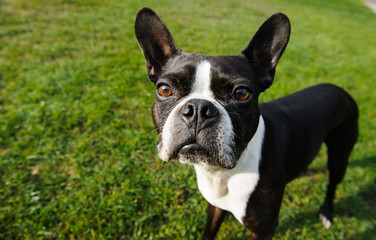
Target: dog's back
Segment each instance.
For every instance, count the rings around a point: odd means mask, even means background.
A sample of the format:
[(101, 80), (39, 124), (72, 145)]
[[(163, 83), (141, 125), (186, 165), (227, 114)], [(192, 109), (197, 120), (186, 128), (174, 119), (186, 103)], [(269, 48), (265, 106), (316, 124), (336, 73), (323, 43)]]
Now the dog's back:
[[(327, 144), (328, 154), (329, 182), (326, 199), (321, 212), (325, 228), (329, 227), (332, 220), (332, 203), (336, 186), (342, 179), (345, 173), (349, 156), (358, 137), (358, 109), (356, 104), (352, 97), (345, 91), (341, 88), (331, 84), (321, 84), (300, 91), (279, 99), (266, 103), (260, 104), (260, 111), (265, 120), (265, 125), (274, 131), (273, 139), (265, 139), (265, 144), (274, 145), (280, 149), (279, 155), (268, 159), (275, 159), (272, 161), (282, 161), (282, 163), (275, 163), (283, 165), (284, 171), (284, 180), (285, 184), (292, 180), (301, 174), (301, 171), (308, 167), (317, 154), (323, 142)], [(303, 137), (293, 137), (295, 136), (305, 136)], [(264, 149), (269, 147), (264, 145)], [(285, 131), (289, 131), (288, 135)]]

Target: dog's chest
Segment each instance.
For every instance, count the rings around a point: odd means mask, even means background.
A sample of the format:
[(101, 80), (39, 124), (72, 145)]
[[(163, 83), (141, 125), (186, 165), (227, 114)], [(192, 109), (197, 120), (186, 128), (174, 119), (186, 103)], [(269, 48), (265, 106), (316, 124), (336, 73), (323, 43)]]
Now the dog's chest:
[(217, 177), (207, 176), (199, 170), (196, 170), (197, 176), (198, 186), (201, 193), (207, 201), (213, 205), (221, 209), (231, 212), (239, 222), (243, 223), (242, 219), (245, 215), (248, 200), (254, 189), (257, 184), (259, 177), (258, 173), (243, 173), (228, 177), (227, 176)]
[(245, 215), (248, 201), (258, 182), (259, 178), (259, 165), (261, 158), (262, 145), (264, 134), (264, 121), (260, 116), (259, 126), (254, 136), (247, 146), (239, 160), (235, 168), (228, 170), (214, 170), (209, 167), (204, 167), (196, 164), (195, 167), (199, 189), (204, 198), (212, 205), (224, 210), (231, 212), (239, 222), (243, 224), (242, 219)]

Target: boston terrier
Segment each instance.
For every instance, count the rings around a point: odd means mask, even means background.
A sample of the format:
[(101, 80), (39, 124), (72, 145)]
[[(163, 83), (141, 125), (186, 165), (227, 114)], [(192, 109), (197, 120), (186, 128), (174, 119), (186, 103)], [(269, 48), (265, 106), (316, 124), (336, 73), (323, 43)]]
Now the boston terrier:
[(325, 228), (329, 228), (332, 222), (333, 201), (337, 184), (343, 179), (350, 154), (358, 136), (358, 111), (356, 103), (349, 94), (339, 87), (329, 84), (320, 84), (270, 102), (259, 104), (257, 97), (273, 83), (276, 66), (289, 41), (290, 31), (290, 20), (282, 13), (274, 14), (264, 22), (244, 49), (236, 56), (207, 56), (199, 54), (183, 53), (176, 44), (165, 23), (150, 8), (142, 8), (137, 14), (135, 22), (135, 34), (146, 61), (148, 77), (155, 86), (155, 100), (152, 106), (152, 118), (159, 136), (158, 155), (163, 161), (178, 160), (182, 163), (191, 165), (195, 168), (199, 190), (208, 203), (206, 224), (203, 239), (214, 239), (224, 218), (226, 211), (232, 213), (237, 220), (252, 232), (252, 239), (271, 239), (278, 224), (279, 211), (286, 184), (301, 174), (316, 156), (323, 142), (327, 145), (329, 178), (325, 200), (320, 211), (320, 218)]

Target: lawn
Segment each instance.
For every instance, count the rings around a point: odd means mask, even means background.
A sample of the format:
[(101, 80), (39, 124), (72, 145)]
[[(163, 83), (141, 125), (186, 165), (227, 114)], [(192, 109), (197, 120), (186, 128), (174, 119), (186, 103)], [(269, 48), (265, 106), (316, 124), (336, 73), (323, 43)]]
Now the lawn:
[[(346, 177), (336, 193), (334, 226), (326, 231), (318, 220), (319, 207), (324, 198), (326, 182), (326, 159), (324, 147), (306, 174), (288, 185), (281, 208), (280, 223), (274, 239), (376, 239), (376, 35), (376, 16), (358, 0), (265, 0), (194, 1), (76, 0), (0, 0), (0, 239), (198, 239), (203, 231), (206, 203), (199, 193), (193, 168), (174, 163), (161, 163), (156, 154), (157, 135), (151, 120), (150, 107), (153, 101), (153, 85), (147, 80), (145, 63), (133, 33), (133, 20), (138, 9), (146, 5), (158, 12), (168, 25), (178, 45), (185, 51), (210, 55), (237, 54), (247, 43), (260, 24), (273, 13), (281, 11), (288, 15), (292, 24), (292, 37), (278, 67), (274, 85), (261, 96), (260, 101), (268, 101), (312, 85), (325, 82), (337, 84), (347, 90), (357, 100), (360, 111), (360, 137), (351, 157)], [(228, 216), (222, 226), (218, 239), (247, 239), (250, 235), (232, 216)]]

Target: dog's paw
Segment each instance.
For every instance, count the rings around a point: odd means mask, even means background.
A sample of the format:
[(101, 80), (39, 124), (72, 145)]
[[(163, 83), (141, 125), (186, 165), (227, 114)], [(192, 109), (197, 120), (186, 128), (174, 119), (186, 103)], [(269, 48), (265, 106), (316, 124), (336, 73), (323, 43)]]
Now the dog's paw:
[(329, 229), (332, 223), (327, 217), (322, 214), (320, 214), (319, 217), (325, 229)]

